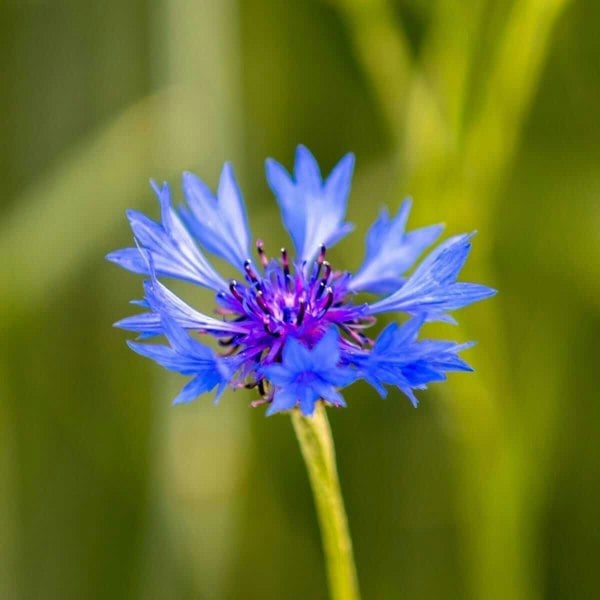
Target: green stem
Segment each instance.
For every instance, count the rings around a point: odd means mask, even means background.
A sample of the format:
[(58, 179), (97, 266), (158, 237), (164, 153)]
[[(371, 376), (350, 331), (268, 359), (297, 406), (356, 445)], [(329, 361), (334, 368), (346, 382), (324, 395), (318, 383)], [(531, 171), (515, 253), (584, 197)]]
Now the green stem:
[(334, 445), (324, 403), (318, 402), (314, 417), (304, 417), (298, 409), (292, 410), (292, 421), (300, 446), (308, 472), (314, 497), (319, 520), (325, 555), (331, 596), (332, 600), (360, 600), (351, 541), (336, 467)]

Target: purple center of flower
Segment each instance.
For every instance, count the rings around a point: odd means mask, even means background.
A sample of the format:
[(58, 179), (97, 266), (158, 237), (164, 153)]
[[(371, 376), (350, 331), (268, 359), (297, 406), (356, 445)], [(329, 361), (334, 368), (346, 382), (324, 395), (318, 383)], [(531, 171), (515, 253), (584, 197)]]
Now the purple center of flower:
[[(244, 262), (245, 283), (231, 279), (228, 292), (217, 293), (218, 308), (216, 312), (231, 321), (244, 326), (248, 331), (220, 340), (220, 345), (227, 348), (225, 355), (240, 355), (246, 365), (252, 356), (263, 365), (280, 361), (282, 348), (287, 337), (301, 338), (311, 344), (316, 343), (331, 325), (335, 325), (343, 336), (342, 343), (349, 347), (361, 348), (374, 342), (361, 331), (375, 323), (375, 318), (366, 314), (365, 306), (355, 306), (348, 300), (351, 293), (348, 288), (349, 274), (333, 270), (326, 258), (327, 251), (325, 245), (321, 245), (317, 258), (311, 264), (291, 262), (287, 250), (282, 247), (279, 259), (268, 258), (262, 243), (260, 239), (256, 244), (259, 264), (255, 265), (249, 259)], [(260, 381), (253, 381), (249, 387), (259, 385)], [(254, 375), (249, 369), (244, 375)]]

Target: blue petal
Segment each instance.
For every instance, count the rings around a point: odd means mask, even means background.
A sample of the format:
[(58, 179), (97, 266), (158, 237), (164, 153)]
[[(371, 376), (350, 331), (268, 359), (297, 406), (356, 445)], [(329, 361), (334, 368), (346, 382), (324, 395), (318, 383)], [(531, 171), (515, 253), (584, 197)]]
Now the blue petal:
[(183, 173), (183, 188), (187, 203), (181, 210), (181, 214), (190, 230), (207, 250), (231, 263), (235, 267), (243, 271), (243, 263), (249, 256), (250, 236), (245, 206), (231, 165), (227, 162), (223, 167), (216, 197), (200, 179), (191, 173)]
[(342, 407), (346, 406), (343, 396), (331, 385), (327, 383), (316, 381), (313, 388), (318, 397), (336, 406)]
[(313, 417), (316, 406), (316, 402), (321, 398), (314, 387), (307, 387), (299, 388), (300, 394), (300, 409), (303, 415)]
[(145, 293), (145, 299), (152, 311), (128, 317), (117, 322), (115, 326), (126, 330), (138, 332), (147, 335), (163, 334), (164, 330), (161, 314), (169, 316), (183, 328), (212, 333), (245, 333), (246, 329), (236, 323), (219, 320), (199, 312), (192, 308), (155, 279), (144, 283)]
[(149, 358), (167, 369), (187, 375), (193, 375), (197, 368), (196, 361), (192, 359), (183, 357), (178, 354), (171, 348), (167, 346), (155, 344), (144, 344), (128, 341), (127, 343), (130, 348), (142, 356)]
[(276, 198), (280, 207), (283, 222), (285, 227), (293, 242), (296, 249), (301, 248), (304, 243), (306, 220), (306, 203), (298, 200), (298, 194), (293, 180), (285, 168), (273, 159), (267, 159), (266, 164), (266, 175), (268, 183)]
[(357, 374), (355, 370), (339, 365), (341, 356), (340, 345), (340, 338), (337, 330), (332, 326), (313, 348), (310, 354), (311, 360), (311, 371), (318, 376), (318, 378), (331, 386), (340, 387), (344, 387), (354, 382), (357, 378)]
[(335, 369), (340, 360), (339, 335), (337, 331), (334, 327), (330, 327), (319, 341), (313, 348), (310, 354), (312, 367), (317, 371), (324, 370)]
[(200, 395), (209, 391), (216, 387), (220, 382), (219, 376), (213, 371), (208, 371), (200, 375), (198, 375), (184, 386), (178, 396), (173, 400), (173, 404), (189, 403), (194, 400)]
[(437, 248), (425, 259), (403, 285), (390, 296), (370, 305), (369, 310), (370, 314), (393, 311), (402, 311), (411, 314), (427, 313), (429, 319), (441, 317), (445, 311), (457, 309), (472, 303), (494, 295), (497, 291), (482, 285), (456, 282), (456, 278), (466, 259), (470, 250), (470, 235), (453, 236)]
[[(227, 284), (204, 257), (172, 208), (169, 187), (165, 183), (161, 189), (153, 183), (153, 187), (159, 198), (161, 206), (161, 223), (157, 223), (138, 211), (130, 210), (127, 213), (133, 233), (139, 245), (151, 255), (156, 274), (185, 280), (216, 291), (228, 288)], [(148, 260), (133, 247), (107, 254), (107, 259), (132, 272), (149, 275)]]
[(294, 338), (289, 338), (286, 342), (283, 350), (281, 363), (266, 366), (261, 369), (262, 374), (275, 386), (275, 396), (268, 414), (290, 409), (298, 403), (303, 414), (310, 417), (314, 412), (315, 404), (321, 397), (337, 406), (345, 406), (344, 399), (335, 388), (345, 386), (356, 380), (358, 373), (356, 369), (340, 365), (339, 333), (332, 326), (311, 350)]
[(412, 389), (408, 386), (399, 386), (399, 389), (408, 397), (411, 402), (411, 403), (415, 408), (418, 406), (419, 402), (417, 398), (414, 394)]
[(283, 388), (276, 390), (273, 400), (266, 413), (267, 417), (275, 413), (289, 410), (295, 407), (297, 400), (294, 391)]
[(265, 376), (271, 383), (277, 386), (283, 386), (290, 385), (293, 381), (296, 373), (287, 369), (280, 364), (272, 364), (266, 366), (261, 369), (261, 374)]
[(293, 178), (276, 160), (268, 159), (266, 163), (266, 174), (268, 182), (280, 206), (283, 222), (294, 244), (297, 256), (302, 260), (310, 261), (318, 254), (321, 244), (332, 246), (353, 229), (352, 225), (344, 221), (354, 165), (354, 155), (348, 154), (340, 160), (324, 183), (317, 162), (308, 149), (303, 146), (297, 146)]
[(299, 373), (310, 370), (312, 366), (311, 353), (300, 341), (291, 337), (286, 340), (283, 350), (282, 359), (283, 357), (283, 363), (290, 372)]
[(182, 355), (187, 356), (192, 356), (199, 361), (207, 361), (205, 362), (213, 367), (215, 360), (215, 355), (212, 349), (193, 338), (178, 324), (176, 320), (166, 313), (161, 313), (161, 318), (165, 337), (166, 337), (173, 348)]
[(377, 340), (377, 351), (380, 353), (393, 353), (403, 348), (416, 341), (420, 329), (424, 322), (424, 316), (420, 315), (409, 320), (401, 326), (397, 323), (392, 323), (385, 328), (379, 336)]
[[(338, 388), (346, 387), (357, 380), (358, 374), (355, 369), (351, 369), (351, 368), (339, 366), (331, 370), (330, 370), (325, 380), (330, 384)], [(323, 376), (323, 372), (319, 370), (319, 375)]]
[(415, 407), (418, 399), (414, 395), (413, 389), (424, 389), (428, 383), (446, 379), (446, 373), (450, 371), (464, 371), (472, 369), (456, 354), (473, 344), (457, 344), (453, 342), (427, 340), (417, 341), (418, 332), (424, 321), (424, 316), (420, 315), (399, 327), (395, 324), (390, 325), (380, 334), (370, 353), (359, 356), (355, 361), (365, 379), (385, 398), (386, 393), (384, 385), (395, 385), (409, 398)]
[(316, 196), (320, 192), (322, 185), (322, 175), (318, 164), (313, 154), (304, 145), (299, 145), (296, 150), (294, 170), (295, 179), (297, 184), (301, 184), (305, 191)]
[(366, 242), (366, 255), (362, 266), (350, 282), (349, 289), (353, 291), (367, 291), (375, 293), (388, 293), (397, 289), (404, 281), (403, 274), (411, 268), (423, 251), (436, 241), (443, 229), (443, 225), (435, 225), (404, 233), (412, 202), (407, 198), (400, 207), (396, 216), (391, 221), (387, 210), (382, 210), (379, 217), (368, 232)]
[(168, 315), (162, 314), (161, 318), (165, 334), (171, 347), (160, 345), (142, 344), (131, 342), (127, 343), (134, 351), (153, 360), (162, 366), (185, 375), (193, 375), (194, 377), (182, 390), (173, 403), (183, 403), (191, 401), (201, 394), (218, 386), (217, 400), (230, 377), (231, 373), (225, 364), (224, 359), (217, 357), (213, 350), (193, 338)]

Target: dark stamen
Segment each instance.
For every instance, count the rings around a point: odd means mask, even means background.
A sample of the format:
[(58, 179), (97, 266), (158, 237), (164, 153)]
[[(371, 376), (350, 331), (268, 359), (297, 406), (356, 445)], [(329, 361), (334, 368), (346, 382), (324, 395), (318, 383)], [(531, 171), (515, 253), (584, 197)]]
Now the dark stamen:
[(284, 273), (286, 275), (286, 279), (288, 275), (289, 277), (290, 272), (289, 263), (289, 259), (287, 251), (285, 248), (282, 248), (281, 251), (282, 262)]
[(291, 321), (291, 311), (289, 307), (284, 307), (283, 310), (283, 321), (286, 323), (290, 323)]
[(326, 244), (321, 244), (320, 248), (320, 252), (318, 257), (317, 262), (319, 265), (323, 263), (325, 259), (327, 249), (325, 245)]
[(264, 313), (268, 315), (270, 312), (268, 307), (265, 301), (263, 296), (263, 292), (259, 290), (260, 291), (256, 292), (255, 298), (258, 305)]
[(333, 303), (334, 295), (332, 287), (327, 287), (327, 298), (325, 304), (323, 308), (323, 314), (329, 310)]
[(305, 315), (307, 304), (306, 300), (300, 300), (299, 305), (299, 309), (296, 321), (296, 323), (299, 327), (302, 323)]
[(316, 281), (320, 274), (321, 268), (324, 267), (325, 271), (323, 278), (319, 281), (319, 286), (316, 297), (318, 299), (320, 298), (327, 284), (332, 271), (330, 263), (324, 260), (323, 263), (318, 263), (316, 272), (313, 277), (312, 284)]
[(235, 336), (232, 336), (232, 337), (224, 339), (220, 339), (218, 340), (218, 344), (223, 347), (227, 346), (231, 346), (234, 342), (235, 340)]
[(229, 287), (230, 291), (237, 301), (241, 302), (243, 301), (243, 297), (237, 289), (238, 284), (236, 280), (232, 280), (230, 283)]
[(319, 256), (317, 257), (316, 264), (316, 268), (314, 273), (312, 277), (311, 284), (312, 286), (316, 282), (320, 275), (322, 267), (325, 262), (326, 250), (326, 246), (321, 243)]
[(264, 397), (266, 393), (264, 385), (264, 380), (262, 379), (261, 378), (258, 382), (258, 390), (261, 396)]
[(256, 245), (257, 252), (259, 256), (262, 266), (266, 268), (268, 264), (268, 258), (264, 250), (263, 244), (262, 240), (257, 240)]
[(327, 286), (326, 285), (326, 281), (322, 280), (321, 280), (318, 287), (316, 295), (316, 300), (320, 299)]
[(247, 259), (244, 263), (244, 269), (247, 275), (252, 282), (255, 283), (259, 280), (256, 274), (252, 268), (250, 259)]

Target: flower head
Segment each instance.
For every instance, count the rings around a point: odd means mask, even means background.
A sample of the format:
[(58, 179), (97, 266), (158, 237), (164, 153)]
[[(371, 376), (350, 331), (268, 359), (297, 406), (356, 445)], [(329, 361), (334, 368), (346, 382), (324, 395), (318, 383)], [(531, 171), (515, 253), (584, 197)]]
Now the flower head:
[[(314, 157), (303, 145), (297, 148), (293, 175), (271, 158), (266, 162), (267, 179), (280, 205), (283, 222), (294, 243), (295, 258), (283, 247), (277, 258), (269, 258), (261, 240), (255, 242), (257, 262), (248, 256), (251, 239), (245, 206), (230, 164), (224, 166), (216, 195), (198, 177), (186, 172), (183, 177), (184, 206), (173, 208), (169, 186), (152, 184), (162, 209), (159, 223), (135, 211), (127, 212), (137, 245), (108, 254), (108, 259), (130, 271), (146, 275), (144, 300), (136, 302), (148, 311), (121, 320), (115, 325), (138, 333), (141, 338), (164, 335), (169, 345), (130, 343), (130, 348), (170, 369), (192, 377), (175, 402), (187, 402), (217, 387), (217, 400), (226, 386), (256, 388), (261, 396), (257, 403), (269, 403), (268, 414), (299, 407), (304, 415), (312, 415), (317, 401), (346, 406), (339, 390), (362, 377), (384, 396), (386, 384), (398, 387), (416, 404), (414, 390), (444, 379), (448, 371), (471, 370), (457, 355), (470, 344), (417, 340), (424, 321), (454, 319), (447, 313), (495, 294), (494, 290), (479, 284), (456, 281), (470, 250), (472, 234), (453, 236), (438, 246), (407, 276), (417, 259), (440, 235), (443, 227), (436, 225), (406, 232), (411, 203), (406, 199), (393, 219), (384, 210), (367, 235), (365, 260), (355, 275), (337, 270), (327, 261), (327, 250), (354, 228), (344, 221), (355, 157), (348, 153), (324, 179)], [(214, 291), (217, 316), (210, 316), (188, 305), (159, 281), (160, 277), (176, 278)], [(375, 340), (367, 335), (380, 313), (404, 313), (412, 317), (403, 325), (391, 324)], [(207, 260), (204, 250), (226, 260), (241, 273), (239, 278), (226, 281)], [(356, 303), (357, 293), (385, 294), (371, 303)], [(203, 342), (209, 337), (216, 339), (220, 351), (215, 351)]]

